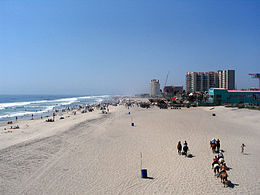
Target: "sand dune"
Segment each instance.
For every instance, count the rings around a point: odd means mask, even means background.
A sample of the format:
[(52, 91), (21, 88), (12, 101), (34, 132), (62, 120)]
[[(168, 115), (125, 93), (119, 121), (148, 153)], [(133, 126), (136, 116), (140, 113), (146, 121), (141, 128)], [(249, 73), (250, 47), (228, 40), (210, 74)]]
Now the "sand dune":
[[(260, 123), (260, 112), (245, 110), (237, 110), (218, 107), (212, 110), (208, 108), (195, 108), (176, 110), (161, 110), (157, 108), (145, 109), (135, 107), (128, 110), (123, 106), (110, 108), (111, 113), (104, 115), (97, 111), (92, 114), (88, 113), (56, 122), (51, 128), (49, 124), (41, 122), (29, 121), (31, 130), (21, 129), (25, 133), (6, 133), (0, 134), (1, 145), (0, 168), (1, 172), (0, 183), (0, 194), (211, 194), (215, 193), (248, 194), (260, 194), (260, 168), (259, 164), (260, 156), (260, 133), (259, 129)], [(211, 168), (212, 160), (214, 156), (209, 147), (209, 140), (214, 137), (220, 139), (226, 162), (229, 169), (229, 187), (225, 188), (215, 176)], [(176, 145), (179, 140), (188, 142), (190, 149), (190, 158), (186, 158), (177, 154)], [(140, 151), (143, 155), (143, 168), (147, 168), (149, 179), (140, 179)], [(240, 153), (240, 143), (246, 143), (246, 150), (244, 155)], [(131, 122), (135, 122), (135, 127), (131, 126)], [(217, 114), (214, 118), (211, 113)]]

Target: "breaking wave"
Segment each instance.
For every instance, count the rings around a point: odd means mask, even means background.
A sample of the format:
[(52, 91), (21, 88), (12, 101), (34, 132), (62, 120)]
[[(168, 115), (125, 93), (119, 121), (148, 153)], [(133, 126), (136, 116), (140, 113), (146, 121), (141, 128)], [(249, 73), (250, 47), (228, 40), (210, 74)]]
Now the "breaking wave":
[[(37, 97), (36, 96), (37, 100), (30, 101), (26, 101), (26, 99), (27, 98), (31, 96), (26, 96), (17, 98), (18, 101), (11, 102), (8, 102), (8, 99), (13, 99), (12, 95), (10, 98), (6, 98), (6, 102), (0, 102), (0, 119), (2, 119), (23, 116), (28, 116), (33, 114), (36, 115), (50, 112), (56, 109), (72, 106), (78, 104), (88, 104), (99, 103), (106, 99), (108, 99), (112, 96), (106, 95), (102, 95), (100, 96), (91, 96), (69, 97), (59, 97), (55, 98), (55, 96), (41, 96)], [(19, 101), (20, 100), (25, 100), (25, 101)]]

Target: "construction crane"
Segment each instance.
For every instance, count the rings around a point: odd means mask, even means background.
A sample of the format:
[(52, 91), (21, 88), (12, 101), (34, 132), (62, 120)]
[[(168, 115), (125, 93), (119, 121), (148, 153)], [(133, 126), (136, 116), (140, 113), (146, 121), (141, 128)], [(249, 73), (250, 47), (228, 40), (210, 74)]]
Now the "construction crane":
[(258, 88), (260, 89), (260, 73), (256, 73), (254, 74), (249, 74), (252, 78), (256, 78), (259, 79), (259, 84)]
[(164, 87), (166, 86), (168, 78), (169, 72), (170, 71), (168, 71), (165, 82)]

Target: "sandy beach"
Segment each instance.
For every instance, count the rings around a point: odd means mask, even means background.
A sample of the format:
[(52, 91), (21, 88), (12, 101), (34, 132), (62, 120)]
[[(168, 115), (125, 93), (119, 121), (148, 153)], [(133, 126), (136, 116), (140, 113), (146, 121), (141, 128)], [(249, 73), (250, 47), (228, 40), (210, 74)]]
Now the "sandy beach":
[[(7, 127), (6, 123), (0, 125), (0, 194), (147, 194), (260, 194), (260, 168), (259, 164), (260, 158), (260, 111), (220, 107), (210, 107), (171, 109), (160, 109), (156, 107), (148, 109), (144, 109), (136, 106), (129, 109), (122, 105), (117, 107), (110, 106), (109, 114), (103, 114), (98, 109), (91, 113), (78, 114), (52, 123), (47, 123), (42, 119), (26, 121), (18, 121), (20, 129), (10, 131), (10, 129), (3, 130)], [(224, 188), (219, 178), (215, 178), (211, 165), (214, 155), (209, 146), (209, 142), (213, 137), (220, 139), (226, 163), (229, 169), (228, 174), (229, 186)], [(190, 158), (178, 155), (176, 145), (179, 140), (188, 142)], [(141, 179), (141, 168), (140, 151), (143, 158), (142, 167), (147, 169), (149, 179)], [(245, 153), (241, 155), (240, 146), (243, 142), (246, 146)], [(212, 116), (213, 112), (217, 116)], [(134, 126), (130, 126), (133, 121)]]

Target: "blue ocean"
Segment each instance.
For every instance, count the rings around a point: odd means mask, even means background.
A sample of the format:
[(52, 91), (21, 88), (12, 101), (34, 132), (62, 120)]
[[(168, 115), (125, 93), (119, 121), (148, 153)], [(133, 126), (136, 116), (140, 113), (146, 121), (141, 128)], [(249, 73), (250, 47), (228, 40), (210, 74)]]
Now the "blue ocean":
[(14, 120), (17, 116), (18, 119), (29, 119), (32, 115), (35, 117), (47, 116), (54, 111), (71, 107), (78, 105), (91, 105), (111, 100), (112, 96), (108, 95), (96, 96), (79, 96), (57, 95), (0, 95), (0, 121)]

